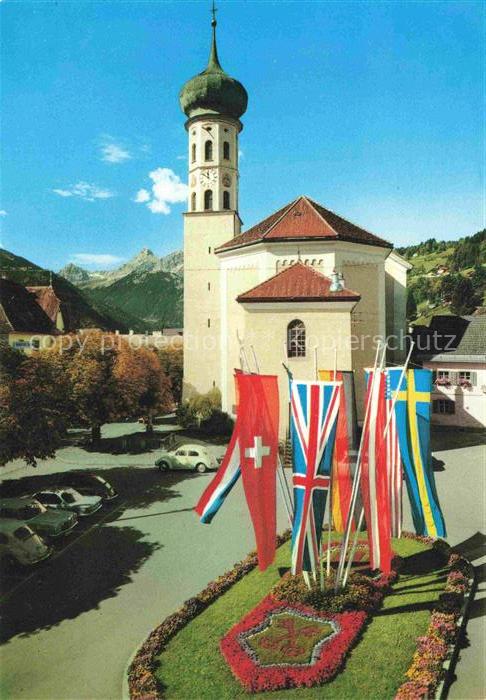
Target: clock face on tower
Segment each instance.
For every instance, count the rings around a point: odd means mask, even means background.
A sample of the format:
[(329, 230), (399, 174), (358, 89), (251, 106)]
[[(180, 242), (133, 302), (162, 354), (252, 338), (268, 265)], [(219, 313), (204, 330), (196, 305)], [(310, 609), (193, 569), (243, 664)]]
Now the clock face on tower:
[(216, 169), (208, 169), (201, 172), (199, 177), (200, 183), (204, 186), (211, 186), (216, 184), (218, 177)]

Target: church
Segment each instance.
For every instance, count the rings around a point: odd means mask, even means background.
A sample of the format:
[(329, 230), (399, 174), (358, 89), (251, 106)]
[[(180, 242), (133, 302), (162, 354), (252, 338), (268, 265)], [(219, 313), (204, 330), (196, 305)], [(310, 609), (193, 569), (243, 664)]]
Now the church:
[(224, 71), (217, 55), (216, 20), (213, 13), (211, 46), (207, 68), (184, 84), (180, 93), (180, 106), (187, 117), (188, 153), (188, 210), (184, 215), (184, 394), (204, 393), (215, 387), (221, 391), (223, 410), (234, 414), (236, 402), (233, 374), (236, 367), (281, 377), (281, 435), (285, 434), (288, 416), (287, 375), (284, 364), (296, 379), (316, 379), (316, 369), (336, 369), (354, 373), (358, 416), (362, 414), (364, 383), (363, 369), (373, 365), (377, 337), (395, 336), (390, 344), (389, 361), (398, 362), (403, 358), (403, 335), (406, 330), (406, 291), (408, 263), (393, 251), (392, 244), (349, 221), (306, 196), (298, 196), (247, 230), (242, 232), (238, 198), (239, 176), (239, 140), (249, 96), (243, 85)]

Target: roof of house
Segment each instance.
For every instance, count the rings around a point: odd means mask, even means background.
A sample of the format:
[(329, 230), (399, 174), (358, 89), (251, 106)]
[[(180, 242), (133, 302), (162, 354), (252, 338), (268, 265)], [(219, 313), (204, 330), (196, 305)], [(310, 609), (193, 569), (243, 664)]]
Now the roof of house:
[(52, 286), (28, 286), (27, 290), (35, 294), (37, 301), (39, 305), (54, 324), (56, 322), (57, 316), (60, 310), (61, 301), (57, 296)]
[(392, 244), (341, 217), (305, 196), (300, 196), (245, 232), (228, 241), (219, 247), (216, 252), (252, 245), (261, 241), (272, 242), (295, 240), (338, 240), (382, 247), (393, 248)]
[(358, 293), (345, 288), (336, 292), (330, 292), (331, 280), (313, 268), (299, 261), (283, 270), (267, 280), (237, 297), (238, 303), (259, 302), (324, 301), (329, 302), (350, 301), (357, 301), (361, 298)]
[(56, 331), (50, 319), (38, 303), (36, 295), (23, 286), (10, 280), (0, 278), (0, 325), (2, 332), (19, 332), (51, 334)]
[[(428, 333), (424, 334), (422, 328), (421, 339), (421, 347), (418, 347), (418, 356), (422, 359), (431, 361), (472, 362), (486, 362), (486, 315), (472, 316), (466, 316), (438, 315), (433, 318), (428, 329)], [(424, 348), (424, 337), (429, 339), (429, 345)]]

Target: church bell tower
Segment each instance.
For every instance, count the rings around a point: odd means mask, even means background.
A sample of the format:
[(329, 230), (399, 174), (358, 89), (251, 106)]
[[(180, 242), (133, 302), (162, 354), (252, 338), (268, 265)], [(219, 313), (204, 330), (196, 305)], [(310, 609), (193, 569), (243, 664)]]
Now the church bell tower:
[(220, 308), (221, 298), (219, 262), (214, 250), (240, 232), (241, 222), (238, 212), (238, 190), (239, 178), (238, 165), (239, 135), (243, 127), (240, 118), (247, 109), (248, 94), (242, 84), (227, 74), (221, 66), (218, 55), (216, 36), (216, 10), (213, 3), (212, 16), (212, 40), (207, 68), (186, 82), (179, 93), (180, 105), (187, 118), (185, 125), (188, 137), (188, 196), (187, 211), (184, 215), (184, 393), (186, 397), (195, 391), (202, 393), (220, 385), (221, 373), (221, 355), (226, 349), (221, 344)]

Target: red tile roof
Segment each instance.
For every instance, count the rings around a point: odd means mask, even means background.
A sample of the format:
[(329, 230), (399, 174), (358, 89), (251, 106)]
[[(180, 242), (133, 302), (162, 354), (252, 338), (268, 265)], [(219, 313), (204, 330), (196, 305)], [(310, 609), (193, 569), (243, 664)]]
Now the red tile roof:
[(38, 304), (54, 324), (56, 322), (57, 316), (60, 310), (61, 303), (52, 286), (28, 286), (27, 290), (35, 294)]
[(237, 297), (238, 303), (255, 302), (281, 302), (304, 301), (324, 301), (328, 302), (335, 301), (357, 301), (361, 298), (359, 294), (346, 288), (338, 292), (330, 292), (331, 280), (313, 268), (302, 263), (298, 262), (286, 268), (269, 279)]
[(376, 246), (392, 248), (392, 244), (357, 226), (318, 204), (305, 196), (301, 196), (245, 232), (228, 241), (216, 250), (221, 251), (253, 244), (263, 240), (267, 241), (308, 240), (340, 240)]
[(0, 279), (0, 328), (2, 333), (19, 332), (46, 334), (57, 334), (56, 328), (37, 302), (35, 295), (22, 285), (6, 279)]

